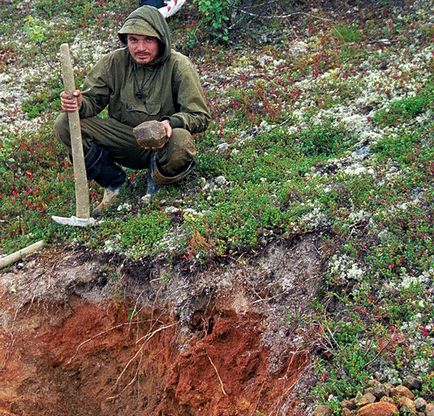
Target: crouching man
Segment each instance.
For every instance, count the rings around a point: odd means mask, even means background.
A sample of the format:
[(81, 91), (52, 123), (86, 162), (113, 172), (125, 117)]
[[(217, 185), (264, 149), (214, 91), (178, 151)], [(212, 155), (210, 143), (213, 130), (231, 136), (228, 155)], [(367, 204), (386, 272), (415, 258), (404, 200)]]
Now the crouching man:
[[(119, 38), (126, 46), (103, 57), (91, 70), (84, 82), (82, 91), (76, 90), (72, 97), (65, 92), (61, 93), (61, 108), (65, 113), (79, 110), (87, 175), (89, 180), (94, 180), (105, 189), (103, 199), (93, 212), (94, 216), (101, 215), (106, 208), (112, 205), (126, 179), (122, 166), (133, 169), (148, 169), (148, 193), (154, 194), (160, 185), (168, 185), (183, 179), (191, 171), (196, 151), (192, 134), (204, 131), (208, 125), (210, 116), (199, 81), (198, 74), (187, 57), (171, 49), (170, 31), (164, 18), (155, 7), (144, 6), (137, 9), (129, 15), (118, 33)], [(169, 141), (160, 149), (139, 147), (133, 134), (133, 128), (145, 121), (157, 120), (162, 122)], [(54, 130), (56, 137), (71, 151), (70, 136), (67, 115), (63, 113), (56, 119)], [(96, 116), (107, 106), (109, 116), (106, 120)]]

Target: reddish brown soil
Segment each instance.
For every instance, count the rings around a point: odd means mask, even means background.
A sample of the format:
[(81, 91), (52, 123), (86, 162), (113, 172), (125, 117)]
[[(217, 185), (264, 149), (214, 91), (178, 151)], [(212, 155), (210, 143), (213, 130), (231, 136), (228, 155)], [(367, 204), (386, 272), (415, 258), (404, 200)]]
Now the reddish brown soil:
[(185, 330), (169, 314), (156, 310), (140, 311), (128, 324), (129, 312), (135, 306), (122, 303), (92, 303), (76, 296), (70, 298), (67, 306), (57, 306), (45, 303), (33, 304), (15, 311), (10, 295), (3, 295), (0, 304), (0, 416), (85, 416), (125, 415), (132, 416), (228, 416), (265, 414), (270, 415), (302, 415), (295, 400), (292, 408), (283, 409), (282, 402), (287, 398), (307, 360), (306, 356), (288, 351), (287, 364), (279, 374), (269, 374), (267, 368), (269, 352), (261, 343), (261, 317), (253, 314), (239, 314), (230, 310), (215, 311), (209, 316), (199, 318), (202, 324), (194, 334)]

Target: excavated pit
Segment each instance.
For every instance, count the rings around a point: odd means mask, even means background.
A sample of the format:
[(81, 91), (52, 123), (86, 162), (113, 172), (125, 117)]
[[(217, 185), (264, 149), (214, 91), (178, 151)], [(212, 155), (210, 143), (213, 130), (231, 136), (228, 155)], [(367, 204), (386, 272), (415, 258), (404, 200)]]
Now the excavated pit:
[(20, 267), (0, 274), (0, 416), (116, 415), (164, 416), (309, 415), (310, 408), (303, 395), (310, 378), (310, 347), (306, 341), (313, 341), (312, 328), (294, 320), (288, 321), (288, 315), (298, 316), (304, 310), (305, 318), (319, 278), (320, 255), (315, 237), (290, 245), (274, 245), (256, 258), (240, 263), (211, 267), (205, 271), (190, 273), (171, 271), (171, 279), (167, 281), (168, 270), (161, 264), (151, 266), (125, 265), (79, 251), (58, 253), (54, 250), (31, 259)]

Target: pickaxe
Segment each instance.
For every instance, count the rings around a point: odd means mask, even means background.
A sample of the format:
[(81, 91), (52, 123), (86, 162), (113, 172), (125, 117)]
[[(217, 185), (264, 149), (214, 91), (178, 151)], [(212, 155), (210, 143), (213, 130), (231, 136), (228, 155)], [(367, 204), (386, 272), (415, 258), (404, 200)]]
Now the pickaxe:
[[(95, 224), (96, 220), (90, 216), (89, 191), (84, 159), (84, 155), (82, 142), (79, 113), (77, 108), (76, 112), (67, 112), (71, 139), (72, 156), (75, 184), (76, 206), (76, 216), (66, 217), (52, 216), (53, 220), (62, 225), (67, 225), (85, 227)], [(72, 95), (75, 90), (75, 84), (72, 64), (68, 44), (62, 44), (60, 47), (60, 55), (62, 70), (62, 76), (65, 92)]]

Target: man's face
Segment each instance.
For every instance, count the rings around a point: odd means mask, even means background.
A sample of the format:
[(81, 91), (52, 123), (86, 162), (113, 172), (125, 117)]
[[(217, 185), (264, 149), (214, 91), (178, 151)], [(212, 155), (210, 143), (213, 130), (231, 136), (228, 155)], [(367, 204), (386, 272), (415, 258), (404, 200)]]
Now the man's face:
[(159, 42), (157, 38), (148, 36), (129, 34), (127, 37), (127, 43), (129, 51), (131, 55), (136, 62), (140, 64), (148, 64), (152, 62), (158, 55), (159, 51)]

